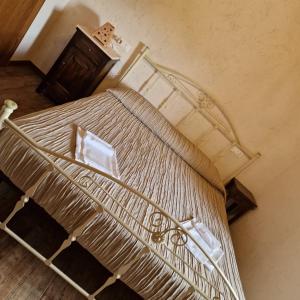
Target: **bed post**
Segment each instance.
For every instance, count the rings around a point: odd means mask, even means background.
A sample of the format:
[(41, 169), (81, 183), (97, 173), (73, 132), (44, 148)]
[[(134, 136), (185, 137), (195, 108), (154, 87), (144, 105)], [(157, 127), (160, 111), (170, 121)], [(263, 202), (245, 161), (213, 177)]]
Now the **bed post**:
[(121, 73), (118, 79), (118, 84), (124, 80), (124, 79), (132, 70), (146, 55), (149, 50), (149, 47), (142, 43), (140, 45), (141, 49), (139, 50), (137, 54), (131, 62), (127, 65), (127, 64), (121, 72)]
[(4, 126), (4, 121), (8, 119), (13, 112), (13, 111), (17, 109), (18, 107), (17, 103), (12, 100), (8, 99), (4, 101), (4, 105), (2, 107), (0, 114), (0, 130), (2, 130)]

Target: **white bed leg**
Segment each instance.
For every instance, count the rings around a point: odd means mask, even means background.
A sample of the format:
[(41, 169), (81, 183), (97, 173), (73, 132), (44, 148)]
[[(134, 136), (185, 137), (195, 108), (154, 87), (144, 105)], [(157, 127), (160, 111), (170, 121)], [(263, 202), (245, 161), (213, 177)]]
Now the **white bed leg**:
[[(46, 258), (37, 251), (25, 241), (16, 234), (13, 231), (6, 227), (4, 230), (5, 232), (19, 243), (35, 256), (37, 258), (41, 261), (44, 262), (46, 261)], [(78, 291), (85, 297), (88, 298), (89, 294), (75, 282), (58, 268), (54, 265), (50, 263), (49, 267), (68, 283), (72, 286)]]
[(50, 258), (45, 261), (45, 264), (50, 265), (55, 258), (64, 250), (69, 247), (72, 243), (76, 241), (77, 237), (81, 235), (84, 230), (84, 229), (88, 223), (89, 224), (97, 215), (98, 214), (103, 212), (103, 211), (102, 207), (99, 207), (96, 212), (81, 225), (76, 228), (68, 237), (67, 239), (63, 241), (63, 242), (59, 248)]
[(50, 165), (48, 165), (47, 169), (42, 175), (36, 182), (36, 183), (31, 186), (25, 193), (25, 194), (21, 196), (21, 198), (16, 204), (13, 210), (2, 224), (0, 221), (0, 229), (4, 230), (9, 221), (11, 220), (18, 211), (22, 209), (29, 200), (34, 194), (36, 190), (40, 184), (49, 173), (53, 171), (53, 167)]
[(133, 259), (129, 262), (130, 263), (125, 264), (118, 269), (117, 272), (107, 279), (105, 283), (96, 291), (91, 295), (87, 298), (90, 300), (94, 300), (97, 295), (101, 292), (107, 287), (115, 283), (117, 279), (120, 279), (122, 275), (126, 273), (134, 263), (138, 261), (142, 256), (148, 253), (150, 253), (150, 249), (148, 247), (144, 247), (142, 251)]
[(8, 99), (4, 101), (4, 105), (2, 107), (0, 114), (0, 130), (2, 130), (4, 126), (4, 121), (8, 119), (13, 112), (13, 111), (17, 109), (18, 107), (17, 103), (12, 100)]
[(3, 223), (0, 223), (0, 229), (4, 230), (9, 221), (11, 220), (18, 211), (22, 209), (29, 200), (29, 196), (25, 194), (26, 195), (22, 195), (21, 198), (16, 204), (13, 210), (5, 220)]

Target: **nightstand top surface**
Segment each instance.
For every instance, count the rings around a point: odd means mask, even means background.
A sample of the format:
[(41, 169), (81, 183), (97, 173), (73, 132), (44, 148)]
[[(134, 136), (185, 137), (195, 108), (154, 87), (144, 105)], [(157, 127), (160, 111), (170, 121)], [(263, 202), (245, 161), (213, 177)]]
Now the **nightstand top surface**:
[(93, 37), (92, 32), (93, 34), (93, 30), (87, 26), (77, 25), (76, 28), (80, 30), (83, 33), (93, 42), (111, 59), (116, 61), (120, 59), (120, 56), (110, 47), (104, 47), (97, 39)]

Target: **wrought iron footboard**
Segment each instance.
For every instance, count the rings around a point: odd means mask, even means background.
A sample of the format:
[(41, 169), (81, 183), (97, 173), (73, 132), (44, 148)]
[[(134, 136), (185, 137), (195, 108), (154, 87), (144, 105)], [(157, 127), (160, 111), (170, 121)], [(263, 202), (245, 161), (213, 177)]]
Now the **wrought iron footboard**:
[[(0, 223), (0, 228), (6, 232), (62, 277), (88, 299), (94, 299), (105, 288), (123, 276), (137, 262), (146, 255), (154, 255), (165, 265), (186, 282), (188, 287), (185, 292), (181, 294), (180, 299), (186, 299), (193, 295), (200, 299), (233, 299), (238, 300), (237, 294), (223, 272), (217, 264), (190, 234), (182, 227), (180, 223), (152, 200), (123, 182), (105, 173), (60, 154), (54, 152), (39, 145), (33, 140), (20, 128), (8, 119), (10, 115), (17, 107), (16, 103), (10, 100), (6, 100), (0, 116), (0, 130), (6, 127), (10, 129), (36, 153), (40, 156), (47, 165), (45, 172), (25, 193), (17, 203), (13, 210), (4, 222)], [(45, 258), (27, 243), (14, 233), (7, 225), (17, 212), (25, 206), (29, 199), (33, 197), (40, 185), (52, 171), (58, 173), (93, 201), (94, 213), (85, 221), (75, 229), (50, 258)], [(118, 270), (96, 291), (91, 294), (87, 292), (53, 264), (54, 258), (73, 243), (83, 232), (88, 224), (99, 214), (107, 214), (143, 246), (136, 256), (120, 266)], [(208, 278), (203, 271), (203, 267), (190, 251), (186, 245), (189, 239), (194, 242), (215, 268), (219, 278), (223, 281), (223, 289), (218, 287), (213, 277)], [(79, 168), (78, 175), (74, 176), (59, 164), (60, 159)], [(123, 201), (130, 198), (130, 202)]]

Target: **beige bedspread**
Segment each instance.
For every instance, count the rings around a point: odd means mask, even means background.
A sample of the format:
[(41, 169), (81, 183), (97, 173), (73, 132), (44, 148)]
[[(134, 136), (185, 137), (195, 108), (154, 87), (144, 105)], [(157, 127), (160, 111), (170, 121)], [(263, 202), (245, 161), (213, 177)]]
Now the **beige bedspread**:
[[(244, 298), (226, 218), (224, 204), (223, 187), (214, 167), (206, 157), (166, 122), (164, 118), (154, 110), (150, 104), (133, 91), (114, 90), (23, 117), (15, 121), (22, 129), (41, 145), (55, 151), (72, 157), (76, 124), (92, 132), (112, 145), (116, 148), (121, 177), (123, 181), (149, 197), (180, 221), (195, 217), (199, 217), (221, 242), (225, 255), (221, 267), (237, 292), (240, 299)], [(88, 250), (104, 265), (112, 272), (116, 271), (122, 262), (128, 261), (138, 253), (142, 246), (108, 215), (104, 213), (91, 222), (78, 240)], [(92, 201), (75, 187), (65, 178), (54, 173), (49, 176), (34, 195), (34, 200), (47, 210), (69, 233), (90, 216), (93, 210)], [(152, 254), (147, 254), (121, 279), (146, 299), (177, 299), (188, 287), (185, 282), (164, 265)], [(38, 155), (31, 150), (6, 128), (0, 134), (0, 168), (20, 189), (25, 190), (31, 186), (45, 170), (46, 165)], [(123, 205), (136, 214), (138, 218), (147, 219), (147, 208), (142, 205), (137, 207), (130, 197), (125, 197), (121, 190), (106, 183), (107, 189), (112, 189), (114, 194), (120, 198)], [(215, 283), (225, 294), (225, 299), (231, 299), (216, 271), (211, 274), (207, 273), (202, 266), (198, 266), (200, 272)], [(58, 163), (74, 177), (78, 176), (78, 168), (58, 159)], [(96, 188), (93, 193), (101, 198), (105, 204), (106, 200)], [(204, 292), (211, 296), (215, 293), (203, 285)], [(179, 265), (188, 277), (192, 276), (183, 266)], [(182, 255), (189, 255), (183, 251)]]

